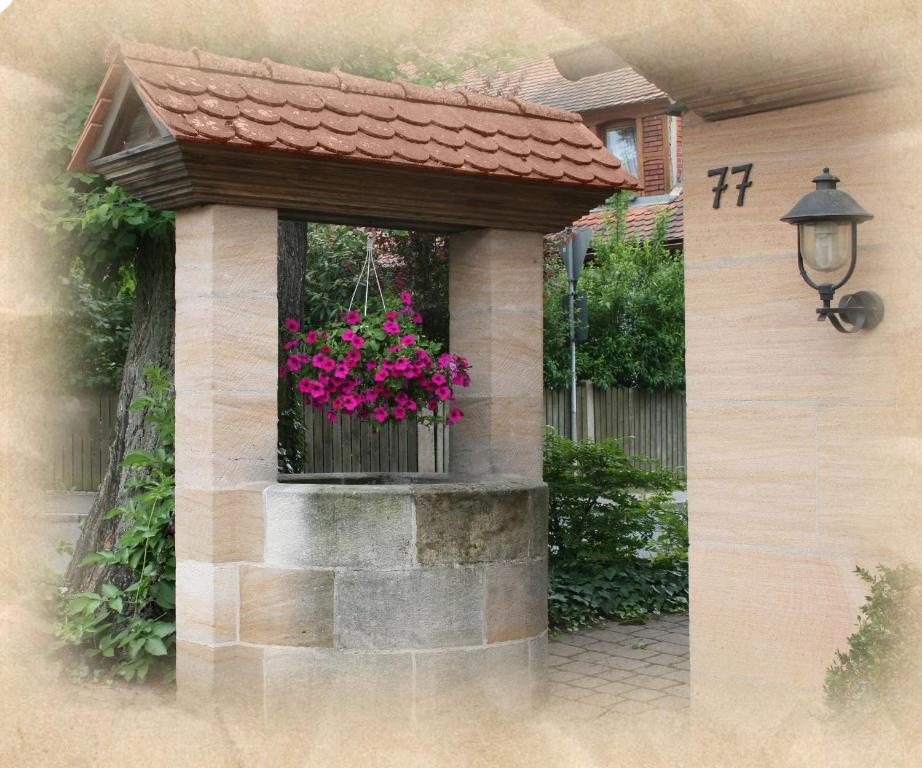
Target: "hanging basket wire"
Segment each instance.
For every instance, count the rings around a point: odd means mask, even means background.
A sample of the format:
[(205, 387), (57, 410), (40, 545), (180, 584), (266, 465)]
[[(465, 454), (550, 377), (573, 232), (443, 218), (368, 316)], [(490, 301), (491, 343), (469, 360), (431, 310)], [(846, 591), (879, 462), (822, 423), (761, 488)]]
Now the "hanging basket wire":
[(368, 312), (369, 291), (371, 277), (373, 274), (380, 299), (383, 312), (387, 310), (385, 299), (376, 266), (376, 262), (374, 256), (374, 245), (376, 237), (375, 233), (368, 233), (366, 241), (366, 257), (356, 283), (349, 305), (349, 312), (353, 309), (356, 296), (364, 281), (365, 290), (364, 295), (364, 307), (363, 314), (367, 316)]

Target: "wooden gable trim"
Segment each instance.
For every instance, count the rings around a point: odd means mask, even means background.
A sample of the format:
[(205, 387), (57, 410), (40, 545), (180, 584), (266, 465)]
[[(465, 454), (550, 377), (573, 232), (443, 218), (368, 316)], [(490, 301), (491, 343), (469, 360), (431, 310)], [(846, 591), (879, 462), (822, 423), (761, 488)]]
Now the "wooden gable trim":
[(173, 140), (170, 132), (157, 115), (148, 107), (138, 89), (138, 85), (130, 73), (125, 72), (110, 105), (100, 133), (88, 157), (88, 161), (90, 165), (104, 157), (112, 157), (123, 154), (124, 150), (112, 152), (110, 145), (114, 137), (118, 136), (132, 112), (131, 108), (137, 103), (157, 131), (160, 140)]

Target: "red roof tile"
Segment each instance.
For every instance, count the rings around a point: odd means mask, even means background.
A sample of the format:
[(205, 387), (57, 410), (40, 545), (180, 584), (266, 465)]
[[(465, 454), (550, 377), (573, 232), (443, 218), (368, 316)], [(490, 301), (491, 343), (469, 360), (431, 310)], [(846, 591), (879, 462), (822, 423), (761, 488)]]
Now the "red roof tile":
[[(607, 188), (636, 188), (636, 181), (575, 114), (519, 100), (427, 88), (398, 81), (384, 82), (338, 72), (318, 73), (264, 60), (258, 63), (219, 56), (198, 50), (178, 51), (132, 42), (119, 42), (110, 51), (111, 68), (99, 96), (109, 96), (119, 78), (114, 73), (127, 70), (146, 105), (178, 142), (221, 143), (316, 155), (331, 154), (358, 161), (432, 167), (482, 175), (493, 175)], [(87, 160), (103, 124), (107, 107), (101, 108), (87, 124), (70, 164), (73, 170), (87, 170)]]
[[(666, 231), (666, 244), (680, 244), (683, 239), (683, 199), (680, 195), (671, 201), (629, 207), (626, 212), (625, 223), (626, 236), (643, 240), (652, 236), (657, 217), (664, 214), (667, 216)], [(609, 227), (611, 223), (610, 213), (603, 209), (596, 209), (573, 223), (573, 227), (590, 227), (596, 230)]]

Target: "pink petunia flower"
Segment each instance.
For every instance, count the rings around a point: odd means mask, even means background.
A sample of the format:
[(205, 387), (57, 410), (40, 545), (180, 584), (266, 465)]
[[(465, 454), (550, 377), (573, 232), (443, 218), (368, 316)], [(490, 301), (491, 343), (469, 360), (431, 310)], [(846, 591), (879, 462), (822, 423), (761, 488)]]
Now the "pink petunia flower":
[(401, 406), (397, 406), (392, 409), (393, 416), (396, 420), (400, 421), (406, 418), (406, 409)]
[(285, 326), (291, 333), (295, 333), (299, 332), (301, 327), (299, 322), (297, 320), (289, 318), (290, 319), (285, 320)]
[(353, 326), (358, 324), (361, 322), (362, 318), (361, 314), (354, 310), (352, 310), (345, 315), (345, 323)]
[(404, 305), (408, 306), (412, 305), (413, 300), (412, 295), (408, 292), (405, 291), (400, 293), (401, 300)]
[(285, 350), (289, 350), (298, 345), (301, 342), (297, 339), (295, 339), (285, 343), (284, 348)]
[(356, 335), (354, 331), (350, 329), (347, 329), (342, 332), (341, 337), (345, 342), (350, 342), (354, 339)]
[(318, 334), (316, 330), (311, 330), (306, 333), (305, 337), (305, 341), (309, 344), (317, 343), (318, 338)]
[(327, 359), (323, 353), (318, 353), (313, 356), (312, 363), (314, 367), (320, 368), (324, 368), (324, 364)]
[(436, 388), (436, 394), (440, 400), (445, 400), (451, 397), (452, 393), (451, 389), (446, 386), (440, 386)]
[(463, 418), (463, 410), (455, 408), (450, 410), (447, 420), (448, 424), (453, 424), (459, 421)]
[(414, 314), (412, 319), (415, 324), (420, 324), (423, 322), (423, 318), (421, 314), (418, 312), (414, 313)]
[(356, 334), (351, 342), (353, 347), (357, 350), (362, 348), (365, 344), (365, 340), (361, 335)]
[(408, 334), (404, 336), (400, 339), (402, 346), (410, 346), (416, 344), (416, 338), (413, 334)]
[(385, 332), (391, 335), (398, 335), (401, 329), (399, 325), (396, 321), (392, 320), (388, 320), (383, 324), (383, 328)]
[(398, 316), (397, 312), (393, 311), (390, 311), (386, 313), (385, 317), (392, 320), (397, 318)]
[(439, 373), (434, 373), (431, 378), (432, 383), (436, 385), (436, 386), (440, 386), (446, 384), (446, 378), (443, 374)]
[(373, 416), (378, 423), (383, 423), (388, 417), (388, 412), (386, 408), (382, 407), (376, 407), (373, 412)]

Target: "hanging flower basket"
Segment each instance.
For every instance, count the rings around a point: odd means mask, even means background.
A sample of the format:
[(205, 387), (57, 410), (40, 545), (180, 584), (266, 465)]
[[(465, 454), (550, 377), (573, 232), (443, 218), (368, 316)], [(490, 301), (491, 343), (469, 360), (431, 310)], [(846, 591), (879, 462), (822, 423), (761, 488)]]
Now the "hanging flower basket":
[(365, 276), (365, 313), (352, 309), (340, 313), (340, 322), (322, 330), (303, 330), (295, 319), (285, 321), (287, 361), (279, 370), (280, 378), (291, 372), (300, 377), (298, 385), (306, 404), (326, 412), (328, 421), (333, 422), (341, 415), (348, 415), (380, 425), (390, 422), (401, 422), (413, 416), (421, 423), (457, 423), (464, 413), (456, 407), (455, 388), (469, 386), (469, 363), (463, 356), (440, 353), (440, 345), (424, 338), (420, 328), (422, 317), (414, 308), (411, 294), (403, 291), (399, 310), (386, 311), (379, 282), (378, 287), (382, 309), (376, 313), (368, 313), (368, 282), (373, 271), (377, 280), (370, 240), (367, 259), (355, 291)]

